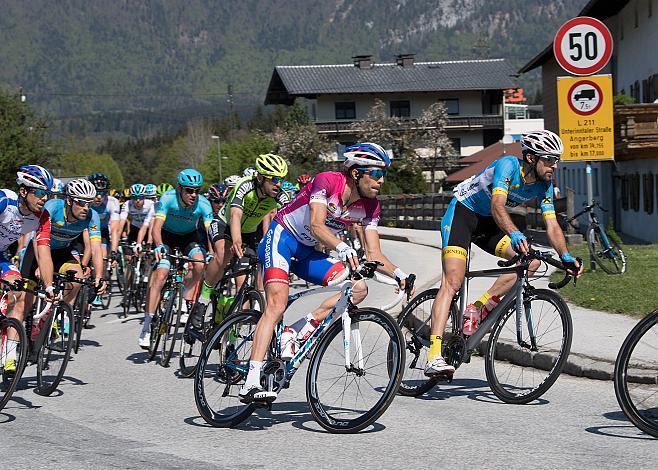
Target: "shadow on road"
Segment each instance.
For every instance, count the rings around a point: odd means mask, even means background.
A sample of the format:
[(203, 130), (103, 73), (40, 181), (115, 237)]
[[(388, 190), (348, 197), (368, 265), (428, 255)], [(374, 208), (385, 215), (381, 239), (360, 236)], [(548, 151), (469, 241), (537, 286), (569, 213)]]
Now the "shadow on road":
[(623, 425), (596, 426), (586, 428), (585, 430), (590, 433), (604, 436), (615, 437), (624, 439), (645, 440), (658, 440), (646, 434), (637, 428), (629, 421), (621, 410), (617, 410), (605, 413), (602, 416), (607, 419), (613, 421), (626, 423)]
[(144, 364), (149, 362), (148, 359), (148, 351), (140, 351), (142, 352), (137, 352), (133, 353), (126, 357), (126, 360), (133, 362), (135, 364)]
[(13, 421), (16, 419), (15, 416), (10, 414), (6, 412), (0, 412), (0, 425), (8, 423)]
[(83, 346), (87, 346), (100, 347), (103, 345), (102, 344), (95, 340), (81, 339), (80, 341), (80, 345)]

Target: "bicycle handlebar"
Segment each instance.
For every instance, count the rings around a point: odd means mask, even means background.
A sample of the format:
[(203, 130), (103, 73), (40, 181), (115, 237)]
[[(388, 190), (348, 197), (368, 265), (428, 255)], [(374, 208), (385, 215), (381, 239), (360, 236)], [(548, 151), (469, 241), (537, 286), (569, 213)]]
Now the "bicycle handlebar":
[[(519, 262), (527, 265), (533, 258), (546, 263), (558, 269), (565, 271), (565, 277), (560, 281), (556, 283), (549, 283), (548, 286), (550, 289), (557, 290), (567, 285), (573, 277), (575, 285), (576, 277), (567, 270), (565, 268), (562, 262), (554, 259), (550, 253), (531, 249), (527, 255), (518, 254), (509, 260), (502, 260), (498, 261), (498, 266), (503, 267), (510, 267)], [(581, 267), (583, 263), (581, 258), (576, 258), (576, 259)]]

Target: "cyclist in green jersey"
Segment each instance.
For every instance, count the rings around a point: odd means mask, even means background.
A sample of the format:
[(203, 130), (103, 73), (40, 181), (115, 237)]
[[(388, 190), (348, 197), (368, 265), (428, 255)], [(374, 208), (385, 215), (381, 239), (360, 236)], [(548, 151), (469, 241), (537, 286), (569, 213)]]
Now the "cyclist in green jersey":
[(281, 189), (281, 184), (288, 171), (287, 163), (280, 156), (272, 154), (263, 154), (258, 157), (255, 165), (256, 175), (243, 177), (237, 183), (208, 229), (208, 233), (215, 255), (207, 267), (206, 274), (198, 301), (203, 306), (195, 310), (193, 321), (195, 326), (200, 325), (203, 312), (208, 304), (214, 287), (222, 278), (225, 268), (232, 256), (243, 257), (243, 243), (255, 250), (259, 240), (257, 230), (264, 218), (274, 210), (281, 207), (289, 202), (288, 197)]

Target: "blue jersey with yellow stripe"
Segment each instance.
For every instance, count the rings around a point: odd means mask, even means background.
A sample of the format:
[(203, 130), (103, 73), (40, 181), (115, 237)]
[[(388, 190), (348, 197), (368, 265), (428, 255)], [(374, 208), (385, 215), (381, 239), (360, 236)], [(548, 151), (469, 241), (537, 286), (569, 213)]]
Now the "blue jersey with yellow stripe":
[(553, 186), (551, 182), (539, 181), (525, 185), (522, 164), (516, 156), (505, 156), (489, 164), (482, 172), (467, 179), (454, 188), (455, 197), (465, 206), (477, 214), (484, 216), (492, 216), (491, 205), (492, 196), (496, 194), (506, 195), (507, 200), (505, 205), (511, 208), (537, 198), (544, 218), (556, 217), (553, 201)]
[(155, 213), (155, 217), (164, 221), (163, 229), (173, 234), (184, 235), (196, 231), (198, 219), (202, 219), (207, 230), (213, 218), (213, 213), (211, 204), (204, 196), (199, 195), (195, 205), (188, 207), (184, 207), (180, 201), (176, 189), (165, 191), (161, 197), (156, 207)]
[(67, 247), (87, 228), (91, 241), (101, 241), (100, 226), (100, 220), (97, 212), (90, 208), (85, 219), (77, 220), (70, 222), (67, 219), (67, 208), (64, 199), (50, 199), (44, 206), (44, 211), (50, 219), (50, 247), (53, 249), (59, 249)]

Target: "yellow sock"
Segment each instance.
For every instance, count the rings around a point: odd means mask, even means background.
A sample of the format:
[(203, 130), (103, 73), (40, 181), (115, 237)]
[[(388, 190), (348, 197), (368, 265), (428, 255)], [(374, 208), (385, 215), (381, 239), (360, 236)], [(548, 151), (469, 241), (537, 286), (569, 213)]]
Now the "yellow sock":
[(430, 347), (428, 355), (428, 362), (434, 358), (441, 353), (442, 337), (438, 335), (430, 335)]
[(491, 296), (488, 291), (481, 296), (480, 296), (476, 302), (480, 302), (483, 306), (491, 297)]

